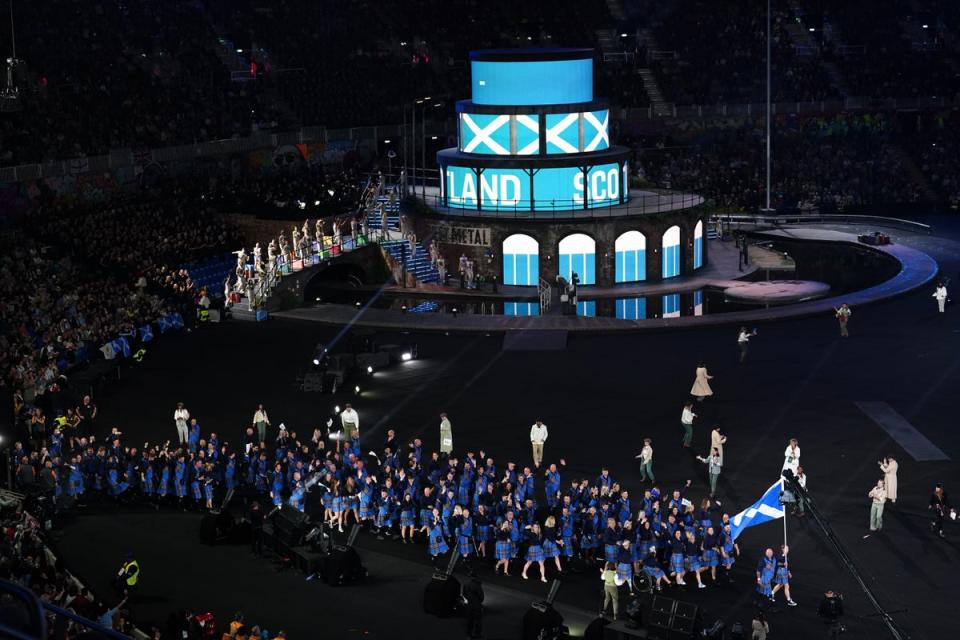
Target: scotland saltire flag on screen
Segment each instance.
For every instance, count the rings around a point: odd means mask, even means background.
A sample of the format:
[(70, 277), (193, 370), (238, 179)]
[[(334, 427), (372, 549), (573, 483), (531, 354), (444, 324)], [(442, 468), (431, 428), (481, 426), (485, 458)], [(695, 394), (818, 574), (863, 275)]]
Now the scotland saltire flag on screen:
[(780, 497), (783, 490), (783, 480), (781, 479), (769, 488), (757, 502), (743, 511), (735, 515), (731, 520), (731, 532), (735, 540), (743, 530), (749, 527), (761, 524), (784, 517), (784, 508), (780, 501)]

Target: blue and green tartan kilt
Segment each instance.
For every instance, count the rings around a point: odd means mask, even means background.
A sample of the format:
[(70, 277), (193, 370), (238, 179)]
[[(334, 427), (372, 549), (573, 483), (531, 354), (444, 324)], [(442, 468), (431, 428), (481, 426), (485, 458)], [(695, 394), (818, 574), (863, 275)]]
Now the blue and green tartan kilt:
[(683, 554), (679, 553), (675, 553), (670, 556), (670, 572), (679, 575), (683, 574), (686, 570), (684, 564), (684, 558)]
[(491, 540), (492, 527), (489, 525), (478, 525), (477, 530), (476, 538), (477, 542), (485, 542)]
[(420, 513), (419, 522), (420, 526), (426, 526), (428, 527), (434, 525), (434, 520), (432, 510), (428, 509), (421, 509)]
[(410, 527), (415, 526), (415, 519), (413, 511), (401, 511), (400, 518), (400, 527)]
[(368, 502), (369, 503), (361, 503), (359, 511), (359, 515), (361, 519), (365, 519), (373, 517), (376, 513), (376, 509), (373, 504)]
[(618, 545), (604, 544), (604, 556), (606, 561), (615, 563), (618, 549)]
[(724, 545), (723, 549), (726, 554), (726, 556), (722, 558), (722, 562), (724, 566), (728, 569), (732, 567), (735, 562), (734, 549), (732, 544), (728, 545)]
[(460, 536), (458, 539), (458, 547), (460, 555), (466, 557), (475, 553), (475, 547), (472, 538), (464, 536)]
[(628, 563), (617, 563), (616, 574), (619, 579), (623, 581), (630, 582), (633, 577), (633, 573), (632, 564)]
[(513, 542), (509, 540), (498, 540), (496, 544), (495, 553), (495, 558), (498, 560), (508, 560), (514, 557), (515, 553)]
[(719, 557), (716, 549), (712, 548), (704, 549), (702, 561), (705, 566), (711, 567), (715, 567), (719, 566)]
[(561, 556), (569, 558), (574, 557), (575, 551), (572, 537), (563, 537), (563, 545), (560, 550)]
[(658, 579), (665, 576), (664, 571), (658, 566), (645, 564), (643, 568), (644, 572), (653, 579)]
[(348, 496), (343, 499), (343, 510), (346, 511), (359, 508), (359, 501), (358, 497), (354, 496)]
[(339, 496), (335, 496), (333, 499), (330, 507), (332, 512), (338, 514), (344, 511), (344, 501), (343, 497)]
[(448, 552), (449, 548), (445, 540), (441, 537), (430, 537), (429, 552), (432, 557), (438, 555)]
[(777, 568), (777, 569), (774, 581), (776, 585), (789, 585), (789, 571), (787, 567), (781, 567), (783, 566)]
[(528, 562), (541, 562), (545, 559), (542, 546), (538, 544), (531, 544), (528, 548), (524, 559)]
[(552, 540), (544, 540), (542, 548), (543, 548), (543, 554), (545, 558), (555, 558), (559, 556), (559, 550), (557, 544)]
[(595, 534), (584, 534), (581, 538), (580, 545), (582, 550), (591, 550), (597, 548), (597, 539)]
[(699, 555), (690, 555), (685, 557), (685, 562), (686, 566), (689, 571), (698, 571), (702, 568), (701, 559)]
[(375, 521), (376, 526), (380, 528), (384, 527), (388, 527), (392, 526), (393, 522), (388, 511), (378, 511)]
[(760, 584), (757, 585), (757, 591), (762, 595), (768, 597), (772, 597), (772, 588), (771, 583), (774, 577), (773, 571), (762, 571)]

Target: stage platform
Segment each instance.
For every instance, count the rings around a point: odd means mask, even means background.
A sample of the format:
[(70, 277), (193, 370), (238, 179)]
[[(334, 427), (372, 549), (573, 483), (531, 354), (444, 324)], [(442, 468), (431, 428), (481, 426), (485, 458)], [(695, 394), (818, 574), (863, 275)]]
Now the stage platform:
[[(897, 260), (901, 266), (897, 275), (882, 283), (859, 291), (774, 307), (775, 300), (770, 300), (770, 307), (714, 314), (630, 320), (607, 317), (585, 317), (550, 314), (539, 316), (523, 316), (429, 313), (407, 314), (399, 310), (370, 308), (357, 309), (352, 306), (331, 304), (276, 313), (277, 317), (331, 324), (400, 329), (489, 332), (523, 330), (561, 330), (573, 332), (656, 331), (673, 328), (760, 322), (821, 313), (832, 313), (833, 309), (843, 303), (855, 306), (879, 301), (911, 291), (930, 282), (938, 273), (938, 265), (929, 255), (907, 245), (896, 243), (869, 248), (882, 252)], [(714, 240), (711, 247), (712, 265), (701, 274), (686, 280), (681, 278), (654, 285), (627, 285), (603, 289), (581, 288), (581, 299), (602, 298), (623, 298), (631, 296), (687, 292), (711, 287), (725, 289), (742, 284), (731, 278), (729, 259), (731, 254), (736, 255), (729, 245)], [(856, 232), (804, 227), (755, 233), (761, 237), (848, 243), (858, 245)], [(406, 289), (410, 297), (429, 297), (427, 289)], [(453, 289), (448, 295), (461, 296), (464, 292)], [(768, 304), (760, 297), (753, 300), (759, 304)], [(500, 295), (505, 298), (516, 292), (507, 292)], [(482, 293), (480, 297), (489, 298), (491, 293)], [(525, 288), (526, 298), (530, 296), (529, 288)], [(770, 288), (771, 295), (776, 294), (776, 288)]]

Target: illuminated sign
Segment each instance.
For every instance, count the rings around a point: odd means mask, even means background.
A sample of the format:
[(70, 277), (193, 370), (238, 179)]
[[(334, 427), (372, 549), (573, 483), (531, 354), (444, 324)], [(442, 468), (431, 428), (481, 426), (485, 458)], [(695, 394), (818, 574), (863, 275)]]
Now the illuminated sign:
[[(530, 170), (494, 167), (477, 170), (467, 167), (451, 165), (446, 166), (442, 194), (448, 206), (456, 208), (480, 208), (487, 211), (510, 210), (531, 210), (543, 211), (614, 205), (626, 199), (623, 189), (626, 182), (626, 166), (612, 163), (590, 167), (585, 173), (580, 167), (561, 167)], [(532, 193), (530, 177), (532, 172), (533, 178)]]
[(545, 126), (541, 131), (539, 114), (520, 115), (468, 113), (460, 113), (460, 150), (465, 153), (491, 155), (539, 155), (541, 151), (541, 137), (546, 154), (571, 154), (609, 149), (609, 109), (595, 111), (545, 114)]
[(570, 60), (506, 61), (471, 60), (472, 98), (476, 104), (499, 105), (529, 105), (566, 104), (590, 102), (593, 98), (593, 60), (589, 58)]

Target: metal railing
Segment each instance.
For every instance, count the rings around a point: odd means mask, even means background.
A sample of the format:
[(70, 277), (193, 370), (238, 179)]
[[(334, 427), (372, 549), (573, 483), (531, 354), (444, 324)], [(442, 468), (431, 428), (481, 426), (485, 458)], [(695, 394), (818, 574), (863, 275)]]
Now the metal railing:
[[(459, 203), (449, 204), (454, 198), (448, 198), (445, 204), (443, 196), (436, 192), (426, 194), (422, 201), (444, 215), (484, 219), (520, 219), (534, 221), (546, 220), (601, 219), (675, 211), (699, 206), (706, 200), (701, 196), (689, 193), (648, 193), (630, 198), (626, 203), (608, 202), (598, 205), (590, 205), (586, 209), (582, 201), (552, 199), (536, 200), (512, 200), (508, 203), (482, 203), (483, 210), (478, 210), (476, 203), (464, 204)], [(486, 207), (496, 207), (493, 211)]]
[(852, 214), (800, 214), (717, 214), (711, 217), (711, 221), (715, 222), (719, 220), (726, 226), (777, 226), (811, 224), (868, 225), (897, 228), (927, 234), (932, 233), (932, 226), (927, 224), (905, 219), (881, 216)]
[(540, 307), (540, 312), (542, 316), (550, 307), (552, 303), (552, 288), (549, 282), (543, 278), (540, 278), (538, 285), (538, 292)]
[[(0, 637), (18, 640), (46, 640), (51, 633), (47, 618), (52, 618), (52, 629), (54, 637), (61, 638), (67, 637), (67, 629), (71, 624), (84, 630), (96, 632), (98, 637), (119, 640), (129, 640), (129, 636), (122, 634), (72, 612), (61, 608), (39, 599), (28, 589), (9, 581), (0, 580), (0, 596), (7, 601), (4, 605), (5, 616), (0, 622)], [(22, 614), (17, 625), (16, 610)]]

